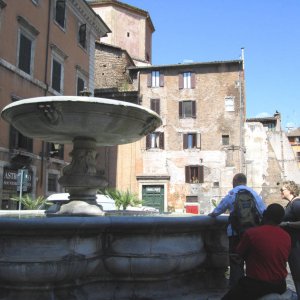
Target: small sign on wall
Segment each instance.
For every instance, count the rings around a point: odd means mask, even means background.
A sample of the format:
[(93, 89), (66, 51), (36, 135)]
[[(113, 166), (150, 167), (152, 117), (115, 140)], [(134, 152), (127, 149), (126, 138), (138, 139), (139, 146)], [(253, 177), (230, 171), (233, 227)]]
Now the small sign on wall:
[[(4, 168), (3, 175), (3, 189), (12, 190), (16, 190), (17, 192), (18, 182), (18, 171), (20, 170), (16, 169)], [(32, 188), (32, 181), (33, 175), (32, 171), (28, 170), (26, 170), (27, 172), (26, 180), (27, 182), (26, 186), (27, 188), (28, 189), (24, 190), (24, 186), (25, 186), (23, 183), (23, 191), (28, 191), (30, 191)], [(23, 180), (24, 178), (24, 173), (23, 175)], [(24, 169), (23, 172), (25, 171)], [(20, 181), (20, 176), (19, 179)]]

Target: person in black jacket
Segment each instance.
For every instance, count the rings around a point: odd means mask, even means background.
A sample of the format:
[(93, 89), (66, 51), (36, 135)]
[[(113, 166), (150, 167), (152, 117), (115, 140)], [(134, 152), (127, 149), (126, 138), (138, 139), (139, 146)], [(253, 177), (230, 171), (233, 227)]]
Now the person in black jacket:
[(284, 181), (280, 189), (282, 198), (288, 201), (285, 211), (285, 215), (283, 221), (280, 225), (290, 234), (292, 241), (292, 247), (291, 252), (289, 258), (289, 265), (296, 290), (298, 298), (300, 300), (300, 228), (299, 224), (300, 218), (300, 205), (299, 188), (294, 181)]

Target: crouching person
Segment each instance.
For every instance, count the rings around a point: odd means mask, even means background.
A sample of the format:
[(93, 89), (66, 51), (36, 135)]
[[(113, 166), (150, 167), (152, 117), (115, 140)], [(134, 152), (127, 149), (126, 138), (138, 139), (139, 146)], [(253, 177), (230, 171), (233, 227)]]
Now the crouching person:
[(241, 258), (245, 259), (246, 265), (246, 276), (240, 279), (237, 284), (230, 289), (222, 298), (224, 300), (234, 300), (238, 299), (249, 300), (254, 300), (268, 294), (274, 293), (281, 294), (286, 291), (286, 277), (288, 273), (286, 267), (291, 247), (291, 240), (289, 234), (278, 226), (281, 222), (285, 212), (282, 206), (274, 203), (268, 206), (264, 212), (261, 226), (248, 229), (243, 235), (237, 247), (237, 252)]

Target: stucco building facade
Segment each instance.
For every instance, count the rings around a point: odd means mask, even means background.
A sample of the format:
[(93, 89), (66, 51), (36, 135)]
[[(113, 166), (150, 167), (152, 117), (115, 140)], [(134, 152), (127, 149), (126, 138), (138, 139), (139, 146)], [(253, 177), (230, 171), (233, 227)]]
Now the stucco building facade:
[(298, 166), (300, 170), (300, 128), (295, 128), (297, 129), (290, 130), (287, 134), (288, 139), (291, 146), (294, 152), (297, 163), (298, 161)]
[(153, 23), (148, 12), (137, 7), (121, 2), (113, 0), (89, 0), (87, 1), (96, 13), (104, 20), (106, 24), (109, 24), (111, 31), (108, 35), (101, 40), (101, 42), (124, 49), (129, 53), (136, 65), (144, 65), (151, 64), (152, 60), (152, 35), (155, 30)]
[[(26, 98), (55, 95), (77, 95), (86, 87), (89, 91), (94, 91), (94, 81), (95, 41), (106, 35), (110, 30), (100, 17), (82, 0), (59, 1), (17, 0), (0, 0), (0, 7), (0, 105), (1, 109), (11, 102)], [(24, 193), (28, 193), (34, 197), (38, 195), (46, 196), (61, 189), (57, 181), (61, 174), (61, 170), (69, 159), (70, 147), (46, 143), (25, 137), (1, 119), (0, 124), (0, 201), (2, 209), (14, 208), (16, 204), (8, 199), (17, 194), (17, 178), (18, 170), (22, 169), (28, 171), (28, 184)]]
[(299, 184), (300, 184), (300, 173), (295, 156), (289, 142), (286, 132), (283, 131), (281, 125), (281, 117), (279, 112), (276, 112), (273, 117), (257, 118), (251, 118), (247, 120), (244, 126), (245, 144), (246, 153), (245, 154), (245, 171), (247, 175), (249, 185), (250, 185), (261, 194), (266, 204), (276, 202), (280, 203), (284, 206), (286, 206), (286, 201), (281, 199), (281, 195), (279, 190), (281, 186), (281, 182), (287, 180), (292, 180)]
[[(244, 165), (244, 153), (243, 126), (245, 119), (244, 72), (242, 60), (230, 61), (154, 66), (125, 66), (129, 72), (130, 80), (124, 77), (124, 81), (129, 87), (129, 91), (137, 91), (137, 96), (129, 99), (157, 112), (163, 120), (163, 125), (150, 135), (133, 144), (119, 146), (117, 151), (116, 172), (116, 187), (122, 190), (127, 189), (139, 194), (145, 204), (158, 207), (162, 211), (186, 211), (189, 205), (197, 205), (199, 211), (207, 212), (211, 207), (211, 198), (219, 199), (231, 185), (232, 177), (236, 172), (242, 171)], [(100, 59), (106, 56), (100, 52), (107, 51), (107, 46), (101, 48), (97, 47), (95, 56)], [(102, 84), (102, 88), (96, 85), (96, 92), (98, 96), (103, 96), (107, 89)], [(105, 61), (117, 60), (121, 58), (111, 53), (116, 48), (111, 46), (110, 57)], [(102, 75), (103, 69), (96, 69), (96, 79)], [(112, 173), (112, 168), (108, 167), (107, 172)], [(96, 65), (102, 66), (103, 60)], [(116, 87), (119, 92), (123, 90)]]

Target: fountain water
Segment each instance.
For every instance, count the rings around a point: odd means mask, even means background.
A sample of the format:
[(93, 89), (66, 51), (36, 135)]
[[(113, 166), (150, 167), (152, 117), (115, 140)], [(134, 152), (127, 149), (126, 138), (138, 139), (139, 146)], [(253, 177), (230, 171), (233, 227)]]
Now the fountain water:
[(5, 107), (2, 112), (2, 117), (9, 122), (24, 135), (49, 142), (62, 143), (73, 143), (72, 161), (63, 171), (63, 175), (58, 181), (70, 192), (70, 202), (62, 206), (59, 211), (48, 213), (52, 218), (36, 218), (22, 219), (0, 218), (0, 225), (2, 229), (0, 233), (0, 296), (4, 299), (95, 299), (100, 300), (119, 299), (193, 299), (193, 295), (200, 299), (200, 293), (204, 297), (209, 291), (221, 288), (225, 283), (224, 272), (227, 265), (227, 239), (225, 233), (226, 218), (213, 219), (205, 216), (151, 216), (145, 217), (123, 216), (103, 216), (102, 210), (97, 206), (95, 194), (97, 189), (106, 185), (106, 179), (97, 175), (95, 162), (96, 146), (111, 145), (134, 142), (161, 125), (161, 119), (152, 111), (143, 107), (125, 102), (98, 98), (67, 96), (35, 98), (17, 101)]

